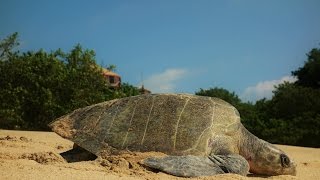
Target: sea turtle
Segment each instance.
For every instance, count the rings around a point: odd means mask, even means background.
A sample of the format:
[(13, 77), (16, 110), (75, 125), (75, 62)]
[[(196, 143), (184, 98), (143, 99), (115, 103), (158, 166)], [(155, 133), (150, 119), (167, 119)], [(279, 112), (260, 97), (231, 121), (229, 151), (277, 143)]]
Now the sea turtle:
[(107, 101), (79, 109), (56, 120), (49, 124), (53, 131), (63, 137), (72, 141), (79, 146), (98, 156), (127, 150), (144, 152), (149, 151), (156, 151), (168, 154), (164, 157), (151, 157), (143, 160), (143, 164), (152, 168), (160, 170), (173, 175), (186, 177), (211, 175), (223, 173), (234, 173), (246, 175), (249, 169), (252, 173), (269, 175), (296, 174), (296, 164), (281, 150), (271, 144), (254, 136), (241, 124), (239, 112), (230, 104), (218, 98), (199, 96), (187, 94), (148, 94)]

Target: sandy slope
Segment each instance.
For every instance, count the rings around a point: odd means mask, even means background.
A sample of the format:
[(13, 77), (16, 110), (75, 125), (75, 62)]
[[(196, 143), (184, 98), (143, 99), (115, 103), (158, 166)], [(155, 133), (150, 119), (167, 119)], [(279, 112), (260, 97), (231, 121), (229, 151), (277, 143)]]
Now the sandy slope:
[(164, 154), (154, 152), (150, 153), (135, 153), (110, 157), (105, 160), (95, 161), (85, 161), (72, 163), (68, 163), (58, 154), (72, 148), (72, 143), (51, 132), (10, 131), (6, 130), (0, 130), (0, 179), (90, 179), (106, 179), (110, 180), (115, 179), (146, 179), (150, 180), (159, 179), (187, 179), (220, 180), (224, 179), (229, 180), (280, 179), (288, 180), (293, 179), (320, 179), (320, 149), (278, 145), (278, 146), (292, 156), (297, 164), (298, 176), (284, 176), (262, 177), (251, 176), (245, 177), (232, 174), (226, 174), (209, 177), (193, 178), (179, 178), (162, 173), (149, 171), (139, 165), (139, 161), (148, 156)]

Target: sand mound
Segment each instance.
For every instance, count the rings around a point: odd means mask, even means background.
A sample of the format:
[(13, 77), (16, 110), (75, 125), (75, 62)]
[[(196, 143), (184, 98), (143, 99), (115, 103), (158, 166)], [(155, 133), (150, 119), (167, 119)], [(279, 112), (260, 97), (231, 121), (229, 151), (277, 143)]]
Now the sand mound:
[(64, 159), (59, 155), (53, 152), (40, 152), (36, 153), (25, 153), (20, 156), (19, 159), (26, 159), (33, 160), (41, 164), (49, 164), (62, 163), (66, 163), (66, 160)]
[(0, 141), (13, 141), (17, 142), (15, 141), (29, 142), (32, 140), (27, 138), (23, 136), (22, 136), (18, 138), (14, 136), (13, 136), (8, 135), (4, 137), (0, 137)]
[[(130, 179), (134, 180), (139, 179), (147, 179), (151, 180), (162, 179), (167, 179), (171, 180), (176, 179), (218, 180), (245, 180), (268, 179), (284, 180), (301, 179), (320, 179), (320, 149), (277, 145), (296, 160), (298, 173), (297, 176), (275, 176), (267, 177), (251, 175), (245, 177), (233, 174), (225, 174), (208, 177), (190, 178), (180, 178), (146, 168), (140, 162), (147, 157), (156, 156), (162, 156), (166, 154), (155, 152), (140, 153), (138, 152), (96, 158), (86, 154), (82, 154), (78, 157), (71, 151), (73, 143), (62, 138), (54, 133), (50, 132), (11, 131), (4, 130), (0, 130), (0, 179), (92, 179)], [(65, 158), (69, 156), (74, 159)]]

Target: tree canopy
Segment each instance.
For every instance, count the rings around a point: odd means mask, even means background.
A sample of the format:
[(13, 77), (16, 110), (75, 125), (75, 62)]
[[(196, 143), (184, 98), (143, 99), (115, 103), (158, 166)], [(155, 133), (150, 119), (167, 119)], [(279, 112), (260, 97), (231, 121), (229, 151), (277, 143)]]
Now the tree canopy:
[(293, 76), (297, 76), (298, 80), (296, 83), (297, 85), (314, 88), (320, 88), (320, 50), (319, 48), (315, 48), (311, 50), (307, 55), (308, 58), (303, 67), (299, 68), (299, 69), (292, 72)]
[(206, 90), (201, 88), (200, 89), (200, 90), (194, 93), (197, 95), (203, 96), (218, 97), (228, 102), (234, 106), (237, 106), (241, 101), (239, 97), (233, 92), (232, 93), (227, 90), (223, 88), (220, 88), (216, 87), (214, 88), (210, 88)]
[(6, 60), (8, 57), (14, 53), (13, 50), (15, 47), (19, 46), (18, 37), (18, 33), (16, 32), (6, 38), (4, 40), (0, 41), (0, 61)]
[(292, 74), (296, 76), (298, 80), (294, 83), (285, 82), (275, 87), (272, 99), (268, 100), (264, 99), (259, 100), (254, 104), (246, 102), (242, 102), (234, 92), (230, 93), (228, 90), (221, 88), (211, 88), (207, 90), (201, 89), (196, 93), (197, 95), (214, 96), (223, 99), (233, 105), (239, 110), (241, 117), (241, 121), (248, 130), (259, 137), (272, 143), (276, 143), (316, 147), (320, 147), (320, 90), (319, 86), (320, 78), (320, 50), (315, 48), (310, 51), (307, 55), (307, 60), (303, 66), (292, 72)]
[(49, 53), (42, 50), (19, 53), (13, 49), (17, 44), (17, 34), (15, 33), (0, 42), (2, 54), (0, 64), (0, 128), (17, 129), (47, 130), (47, 124), (51, 121), (75, 109), (111, 99), (134, 95), (138, 95), (138, 89), (126, 83), (119, 89), (114, 89), (110, 87), (108, 81), (103, 76), (100, 66), (96, 64), (94, 50), (84, 49), (78, 44), (69, 52), (64, 52), (60, 49)]

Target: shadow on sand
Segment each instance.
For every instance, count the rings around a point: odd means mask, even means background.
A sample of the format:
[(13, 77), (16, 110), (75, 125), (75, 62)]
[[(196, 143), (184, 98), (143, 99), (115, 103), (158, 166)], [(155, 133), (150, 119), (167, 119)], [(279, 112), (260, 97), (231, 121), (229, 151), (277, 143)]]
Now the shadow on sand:
[(86, 161), (94, 160), (98, 157), (97, 156), (90, 152), (80, 147), (81, 146), (74, 145), (73, 149), (70, 150), (62, 153), (60, 155), (69, 163), (75, 162)]

